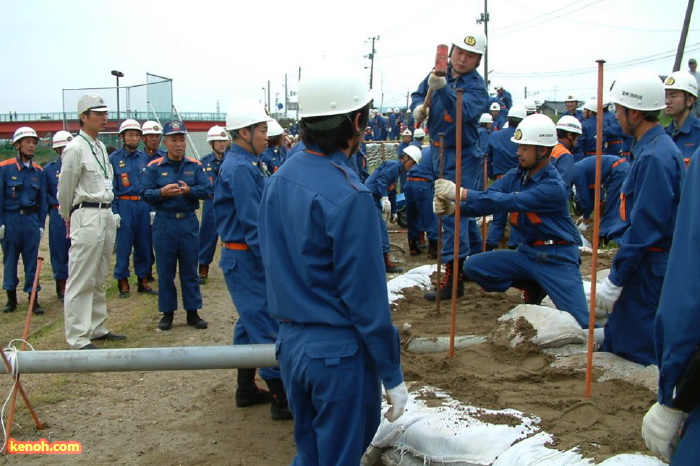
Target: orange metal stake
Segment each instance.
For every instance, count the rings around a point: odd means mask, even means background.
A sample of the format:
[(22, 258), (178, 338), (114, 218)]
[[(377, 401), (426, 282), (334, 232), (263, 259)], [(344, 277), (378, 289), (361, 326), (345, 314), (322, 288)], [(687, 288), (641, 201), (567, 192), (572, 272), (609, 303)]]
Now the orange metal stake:
[(461, 155), (462, 123), (462, 103), (463, 89), (456, 89), (456, 130), (455, 153), (456, 162), (455, 165), (455, 202), (456, 206), (454, 214), (455, 218), (453, 260), (452, 264), (453, 268), (452, 298), (451, 309), (450, 336), (449, 357), (454, 357), (454, 350), (456, 330), (457, 295), (458, 281), (460, 277), (458, 269), (459, 265), (460, 225), (460, 207), (461, 175), (462, 159)]
[[(441, 282), (441, 268), (442, 262), (441, 257), (443, 244), (442, 219), (442, 214), (438, 218), (438, 227), (437, 250), (437, 282), (438, 284), (436, 296), (436, 314), (440, 314), (441, 299), (439, 289), (439, 285)], [(444, 178), (444, 133), (439, 133), (439, 141), (440, 145), (439, 150), (439, 178)]]
[[(486, 252), (486, 244), (487, 234), (486, 221), (487, 217), (484, 215), (482, 218), (482, 224), (481, 228), (482, 236), (482, 252)], [(487, 160), (485, 156), (483, 158), (483, 174), (482, 172), (483, 180), (483, 185), (482, 187), (485, 192), (488, 186), (488, 179)]]

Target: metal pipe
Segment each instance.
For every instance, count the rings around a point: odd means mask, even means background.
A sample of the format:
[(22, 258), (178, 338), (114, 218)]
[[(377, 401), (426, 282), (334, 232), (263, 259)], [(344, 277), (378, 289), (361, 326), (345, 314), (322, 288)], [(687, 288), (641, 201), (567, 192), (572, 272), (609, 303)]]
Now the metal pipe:
[[(19, 374), (42, 373), (69, 373), (147, 371), (188, 370), (277, 367), (274, 344), (259, 344), (253, 345), (202, 346), (198, 347), (132, 348), (117, 349), (37, 351), (19, 351), (10, 358), (14, 368)], [(0, 373), (8, 373), (7, 368), (0, 365)]]

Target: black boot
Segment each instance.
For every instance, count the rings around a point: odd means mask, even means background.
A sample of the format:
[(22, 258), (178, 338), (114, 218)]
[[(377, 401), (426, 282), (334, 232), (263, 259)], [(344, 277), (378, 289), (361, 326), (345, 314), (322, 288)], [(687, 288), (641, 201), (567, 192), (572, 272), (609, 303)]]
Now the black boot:
[[(41, 307), (39, 302), (38, 293), (36, 294), (34, 305), (32, 309), (32, 313), (36, 315), (43, 315), (44, 311)], [(28, 301), (32, 300), (31, 299), (31, 295), (28, 295)]]
[(164, 312), (160, 321), (158, 325), (158, 328), (163, 331), (167, 331), (171, 329), (173, 320), (174, 314), (173, 312)]
[(235, 394), (236, 407), (246, 407), (261, 404), (271, 403), (272, 399), (272, 394), (268, 391), (261, 388), (256, 385), (255, 380), (256, 369), (238, 369), (237, 386)]
[(271, 416), (273, 420), (292, 420), (293, 416), (289, 408), (286, 394), (281, 379), (267, 379), (265, 381), (272, 395), (271, 408)]
[(199, 264), (198, 269), (199, 277), (199, 281), (200, 285), (202, 285), (206, 284), (208, 277), (209, 269), (209, 265), (207, 264)]
[[(440, 293), (440, 300), (452, 299), (453, 281), (453, 267), (454, 261), (450, 261), (445, 264), (445, 272), (442, 280), (436, 290), (425, 293), (424, 298), (430, 301), (435, 301), (437, 298), (437, 293)], [(458, 277), (457, 299), (464, 295), (463, 270), (464, 259), (460, 259), (457, 264), (458, 270), (457, 269)]]
[(127, 278), (120, 278), (122, 279), (118, 279), (119, 298), (128, 298), (130, 295), (130, 287)]
[(421, 249), (422, 250), (427, 248), (428, 246), (426, 245), (425, 238), (425, 232), (421, 231), (419, 235), (418, 244), (419, 249)]
[(539, 284), (539, 283), (533, 280), (513, 280), (512, 286), (521, 290), (525, 304), (541, 305), (542, 300), (548, 295)]
[(418, 246), (418, 240), (413, 239), (409, 239), (408, 241), (410, 256), (415, 256), (421, 254), (421, 250)]
[(137, 285), (137, 292), (139, 293), (156, 296), (158, 295), (158, 292), (152, 289), (148, 283), (148, 277), (140, 277), (142, 278), (138, 278)]
[(5, 306), (2, 311), (3, 313), (7, 313), (16, 311), (18, 303), (17, 302), (17, 297), (16, 290), (7, 290), (6, 292), (8, 300)]
[(388, 273), (402, 273), (403, 269), (397, 266), (391, 260), (389, 256), (389, 253), (384, 253), (385, 268), (385, 272)]
[(438, 254), (437, 247), (437, 240), (429, 240), (428, 251), (427, 255), (429, 259), (436, 259)]
[(56, 292), (58, 299), (62, 302), (64, 301), (66, 285), (66, 280), (58, 279), (55, 280), (56, 284)]
[(197, 329), (207, 329), (208, 323), (199, 316), (197, 310), (187, 310), (187, 324), (196, 328)]

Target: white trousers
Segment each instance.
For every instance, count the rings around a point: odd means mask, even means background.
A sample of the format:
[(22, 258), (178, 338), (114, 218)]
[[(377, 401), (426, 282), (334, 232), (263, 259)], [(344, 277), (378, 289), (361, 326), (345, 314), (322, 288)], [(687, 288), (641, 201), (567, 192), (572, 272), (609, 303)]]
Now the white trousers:
[(105, 285), (116, 234), (116, 227), (111, 209), (107, 208), (81, 208), (72, 213), (70, 229), (71, 245), (69, 252), (69, 276), (67, 281), (64, 302), (64, 317), (66, 340), (72, 349), (78, 349), (90, 343), (91, 339), (99, 337), (108, 333), (105, 323), (107, 315)]

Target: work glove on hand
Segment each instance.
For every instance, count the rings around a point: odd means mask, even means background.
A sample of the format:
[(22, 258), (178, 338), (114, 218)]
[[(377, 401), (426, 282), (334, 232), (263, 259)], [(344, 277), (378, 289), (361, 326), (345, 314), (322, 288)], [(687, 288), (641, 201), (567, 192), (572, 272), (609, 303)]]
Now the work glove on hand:
[(402, 382), (401, 384), (391, 389), (386, 389), (387, 402), (390, 406), (390, 409), (383, 416), (390, 422), (396, 421), (404, 412), (408, 397), (408, 393), (406, 385)]
[(430, 89), (434, 91), (441, 89), (447, 85), (447, 82), (445, 77), (439, 77), (437, 76), (433, 73), (431, 73), (428, 79), (428, 84)]
[(120, 214), (113, 214), (114, 221), (116, 225), (116, 228), (119, 229), (121, 225), (121, 218)]
[(0, 225), (0, 240), (4, 239), (5, 233), (5, 225)]
[(455, 210), (455, 206), (453, 202), (445, 197), (435, 194), (433, 201), (433, 210), (435, 214), (440, 215), (449, 215), (453, 214)]
[(396, 223), (398, 216), (396, 213), (394, 213), (392, 214), (391, 215), (389, 220), (391, 224)]
[(687, 416), (684, 412), (667, 407), (657, 402), (651, 407), (643, 418), (642, 435), (648, 448), (652, 451), (670, 460), (681, 427)]
[(418, 123), (422, 122), (428, 117), (429, 113), (429, 108), (424, 105), (421, 104), (416, 107), (413, 112), (414, 121)]
[(386, 217), (388, 218), (391, 214), (391, 204), (388, 197), (382, 197), (381, 200), (382, 214)]
[(153, 223), (155, 216), (156, 212), (150, 212), (150, 224), (153, 225)]
[[(455, 183), (449, 180), (443, 179), (438, 179), (435, 183), (435, 195), (444, 197), (450, 200), (455, 200)], [(463, 196), (466, 189), (464, 188), (460, 188), (460, 201)]]
[(596, 294), (596, 307), (601, 310), (607, 312), (608, 314), (612, 313), (614, 304), (618, 299), (622, 291), (622, 287), (617, 286), (612, 283), (607, 276), (604, 281), (597, 287)]
[(578, 230), (582, 233), (585, 233), (588, 229), (588, 224), (581, 220), (579, 224), (577, 226)]
[(43, 235), (45, 230), (44, 228), (39, 228), (40, 238), (40, 242), (43, 238)]

